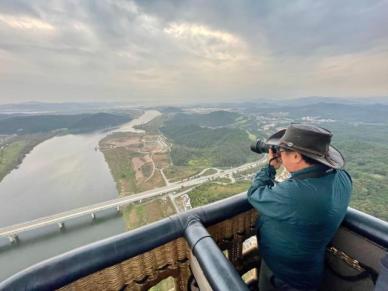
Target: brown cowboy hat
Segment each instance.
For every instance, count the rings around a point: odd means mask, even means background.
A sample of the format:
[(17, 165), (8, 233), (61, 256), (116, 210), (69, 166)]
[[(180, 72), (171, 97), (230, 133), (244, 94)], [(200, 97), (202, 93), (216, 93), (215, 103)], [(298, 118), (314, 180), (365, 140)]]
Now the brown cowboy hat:
[(330, 145), (332, 134), (329, 130), (314, 125), (306, 124), (301, 124), (291, 123), (288, 127), (277, 132), (267, 139), (266, 143), (270, 145), (275, 145), (298, 152), (323, 164), (336, 169), (344, 168), (345, 162), (344, 157), (337, 149)]

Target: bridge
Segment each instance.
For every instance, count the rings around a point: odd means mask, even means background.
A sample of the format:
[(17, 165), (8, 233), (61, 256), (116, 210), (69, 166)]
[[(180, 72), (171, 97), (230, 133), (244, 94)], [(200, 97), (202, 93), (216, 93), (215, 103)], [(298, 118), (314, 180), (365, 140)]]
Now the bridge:
[[(26, 222), (0, 228), (0, 237), (8, 238), (11, 243), (16, 242), (20, 233), (47, 226), (56, 223), (61, 230), (64, 226), (65, 221), (86, 215), (90, 215), (94, 219), (96, 213), (107, 209), (116, 208), (119, 213), (121, 207), (122, 207), (135, 202), (166, 194), (187, 187), (195, 186), (217, 178), (229, 176), (235, 173), (245, 171), (258, 165), (256, 162), (245, 164), (236, 168), (221, 171), (211, 175), (193, 178), (180, 182), (176, 182), (166, 186), (127, 196), (118, 198), (71, 210), (40, 218)], [(259, 165), (263, 163), (266, 158), (264, 157), (259, 163)]]

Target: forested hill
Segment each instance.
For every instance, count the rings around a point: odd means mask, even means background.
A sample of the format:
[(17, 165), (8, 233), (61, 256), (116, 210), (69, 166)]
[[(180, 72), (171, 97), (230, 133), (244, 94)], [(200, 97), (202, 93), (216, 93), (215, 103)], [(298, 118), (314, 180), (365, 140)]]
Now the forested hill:
[(240, 129), (232, 128), (218, 128), (214, 129), (210, 128), (202, 127), (195, 125), (181, 125), (177, 124), (174, 126), (162, 127), (161, 130), (166, 137), (173, 141), (171, 156), (175, 165), (189, 165), (197, 161), (202, 163), (206, 166), (216, 166), (223, 167), (236, 166), (242, 164), (251, 160), (255, 156), (249, 151), (249, 146), (251, 142), (246, 132)]
[(251, 142), (246, 131), (238, 128), (220, 127), (225, 126), (232, 125), (241, 114), (225, 111), (218, 111), (205, 114), (177, 114), (164, 123), (164, 126), (159, 129), (173, 144), (171, 155), (174, 165), (183, 166), (195, 165), (225, 167), (241, 165), (258, 157), (248, 150)]
[(196, 125), (200, 126), (213, 127), (226, 126), (231, 124), (235, 122), (235, 121), (240, 115), (239, 113), (224, 111), (216, 111), (206, 114), (189, 114), (179, 113), (175, 115), (171, 122), (182, 125)]
[(129, 121), (130, 117), (127, 115), (121, 115), (105, 113), (96, 113), (94, 114), (59, 115), (50, 115), (16, 116), (0, 119), (0, 134), (26, 134), (42, 132), (47, 132), (59, 129), (67, 129), (74, 132), (95, 130), (115, 126)]

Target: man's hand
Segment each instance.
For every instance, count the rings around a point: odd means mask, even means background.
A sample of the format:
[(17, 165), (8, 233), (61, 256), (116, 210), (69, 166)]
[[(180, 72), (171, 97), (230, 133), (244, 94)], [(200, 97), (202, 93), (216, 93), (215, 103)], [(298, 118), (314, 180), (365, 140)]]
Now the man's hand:
[(270, 147), (268, 155), (269, 164), (273, 166), (276, 169), (278, 169), (282, 164), (281, 158), (279, 154), (280, 153), (274, 153)]

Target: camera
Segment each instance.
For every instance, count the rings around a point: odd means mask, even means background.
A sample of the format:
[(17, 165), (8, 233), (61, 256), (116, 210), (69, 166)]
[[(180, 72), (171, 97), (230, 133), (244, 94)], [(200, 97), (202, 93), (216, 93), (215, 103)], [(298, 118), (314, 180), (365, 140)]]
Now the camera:
[(258, 154), (268, 153), (270, 148), (272, 149), (272, 150), (275, 154), (278, 152), (279, 148), (279, 146), (275, 145), (269, 145), (264, 142), (260, 140), (257, 140), (255, 143), (251, 144), (250, 148), (251, 150), (252, 151)]

